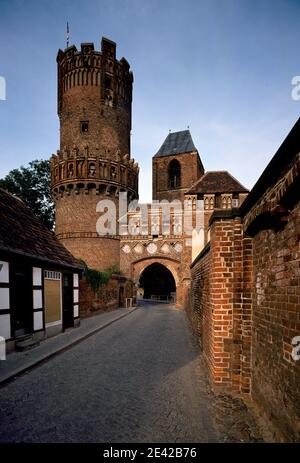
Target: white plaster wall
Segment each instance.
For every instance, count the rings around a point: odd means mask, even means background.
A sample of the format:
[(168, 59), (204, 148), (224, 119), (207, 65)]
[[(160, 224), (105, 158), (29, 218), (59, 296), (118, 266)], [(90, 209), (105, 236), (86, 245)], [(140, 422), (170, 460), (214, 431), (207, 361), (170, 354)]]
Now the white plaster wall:
[(79, 313), (79, 309), (78, 305), (74, 305), (74, 317), (78, 317)]
[(2, 310), (6, 310), (10, 308), (9, 292), (9, 288), (0, 288), (0, 311)]
[(36, 286), (42, 286), (42, 270), (41, 268), (33, 267), (33, 285)]
[(2, 316), (0, 312), (0, 336), (5, 337), (3, 338), (7, 339), (11, 338), (10, 319), (10, 315), (8, 314), (2, 314)]
[(0, 261), (0, 282), (3, 283), (9, 283), (9, 263), (4, 261)]
[(79, 285), (79, 281), (78, 274), (73, 274), (73, 285), (74, 287), (78, 287)]
[(33, 290), (33, 308), (36, 309), (43, 308), (42, 295), (42, 290)]
[(74, 289), (74, 301), (72, 302), (77, 303), (78, 303), (79, 299), (79, 293), (78, 289)]
[(39, 312), (34, 312), (34, 328), (35, 332), (37, 330), (43, 329), (43, 312), (41, 311)]

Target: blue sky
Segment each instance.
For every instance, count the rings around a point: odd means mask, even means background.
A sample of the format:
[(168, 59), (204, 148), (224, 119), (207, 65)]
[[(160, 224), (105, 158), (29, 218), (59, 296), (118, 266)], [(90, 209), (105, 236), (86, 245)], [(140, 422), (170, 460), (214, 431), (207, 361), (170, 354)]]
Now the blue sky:
[(71, 42), (79, 47), (81, 42), (93, 42), (99, 50), (101, 37), (105, 36), (117, 42), (117, 56), (126, 56), (134, 73), (132, 156), (141, 164), (140, 183), (140, 197), (142, 201), (151, 199), (151, 159), (170, 131), (182, 130), (189, 126), (206, 170), (228, 170), (250, 189), (300, 115), (300, 102), (291, 98), (291, 78), (300, 74), (299, 44), (300, 40), (300, 0), (84, 0), (0, 0), (0, 76), (6, 77), (7, 101), (0, 101), (0, 177), (36, 158), (47, 158), (59, 148), (59, 125), (56, 110), (56, 56), (58, 48), (65, 48), (66, 20), (70, 22)]

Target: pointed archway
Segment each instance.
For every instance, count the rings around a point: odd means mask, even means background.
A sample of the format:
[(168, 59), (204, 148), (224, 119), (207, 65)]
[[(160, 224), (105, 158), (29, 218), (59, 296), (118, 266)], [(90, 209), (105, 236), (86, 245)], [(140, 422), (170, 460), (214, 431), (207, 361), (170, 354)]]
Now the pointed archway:
[(152, 263), (144, 269), (140, 277), (139, 281), (139, 285), (143, 290), (143, 299), (150, 299), (166, 301), (175, 301), (176, 289), (176, 285), (175, 280), (170, 270), (164, 265), (160, 263)]

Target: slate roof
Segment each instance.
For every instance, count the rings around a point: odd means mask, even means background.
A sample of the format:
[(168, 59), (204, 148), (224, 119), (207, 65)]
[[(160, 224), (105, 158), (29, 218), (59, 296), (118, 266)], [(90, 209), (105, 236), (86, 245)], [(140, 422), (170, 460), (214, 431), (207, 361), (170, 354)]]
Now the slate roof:
[(232, 176), (229, 172), (225, 171), (207, 171), (200, 179), (195, 182), (186, 194), (199, 194), (203, 193), (207, 194), (222, 193), (246, 193), (249, 191), (245, 187)]
[(198, 151), (197, 150), (192, 139), (191, 134), (189, 130), (182, 131), (169, 133), (164, 142), (157, 153), (156, 153), (154, 157), (159, 157), (170, 156), (182, 153), (186, 153), (194, 151)]
[(7, 251), (46, 261), (60, 266), (81, 269), (81, 266), (71, 253), (59, 242), (54, 233), (48, 230), (40, 221), (26, 204), (20, 199), (0, 188), (0, 250)]

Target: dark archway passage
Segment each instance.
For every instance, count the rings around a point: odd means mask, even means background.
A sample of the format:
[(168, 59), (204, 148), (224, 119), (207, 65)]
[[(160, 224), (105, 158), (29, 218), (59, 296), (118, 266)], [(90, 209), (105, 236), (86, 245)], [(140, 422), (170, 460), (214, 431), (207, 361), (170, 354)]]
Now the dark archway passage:
[(175, 297), (176, 290), (176, 286), (174, 278), (171, 272), (163, 265), (159, 263), (153, 263), (144, 269), (141, 275), (139, 282), (140, 286), (144, 290), (143, 299), (150, 299), (171, 300), (173, 295)]

